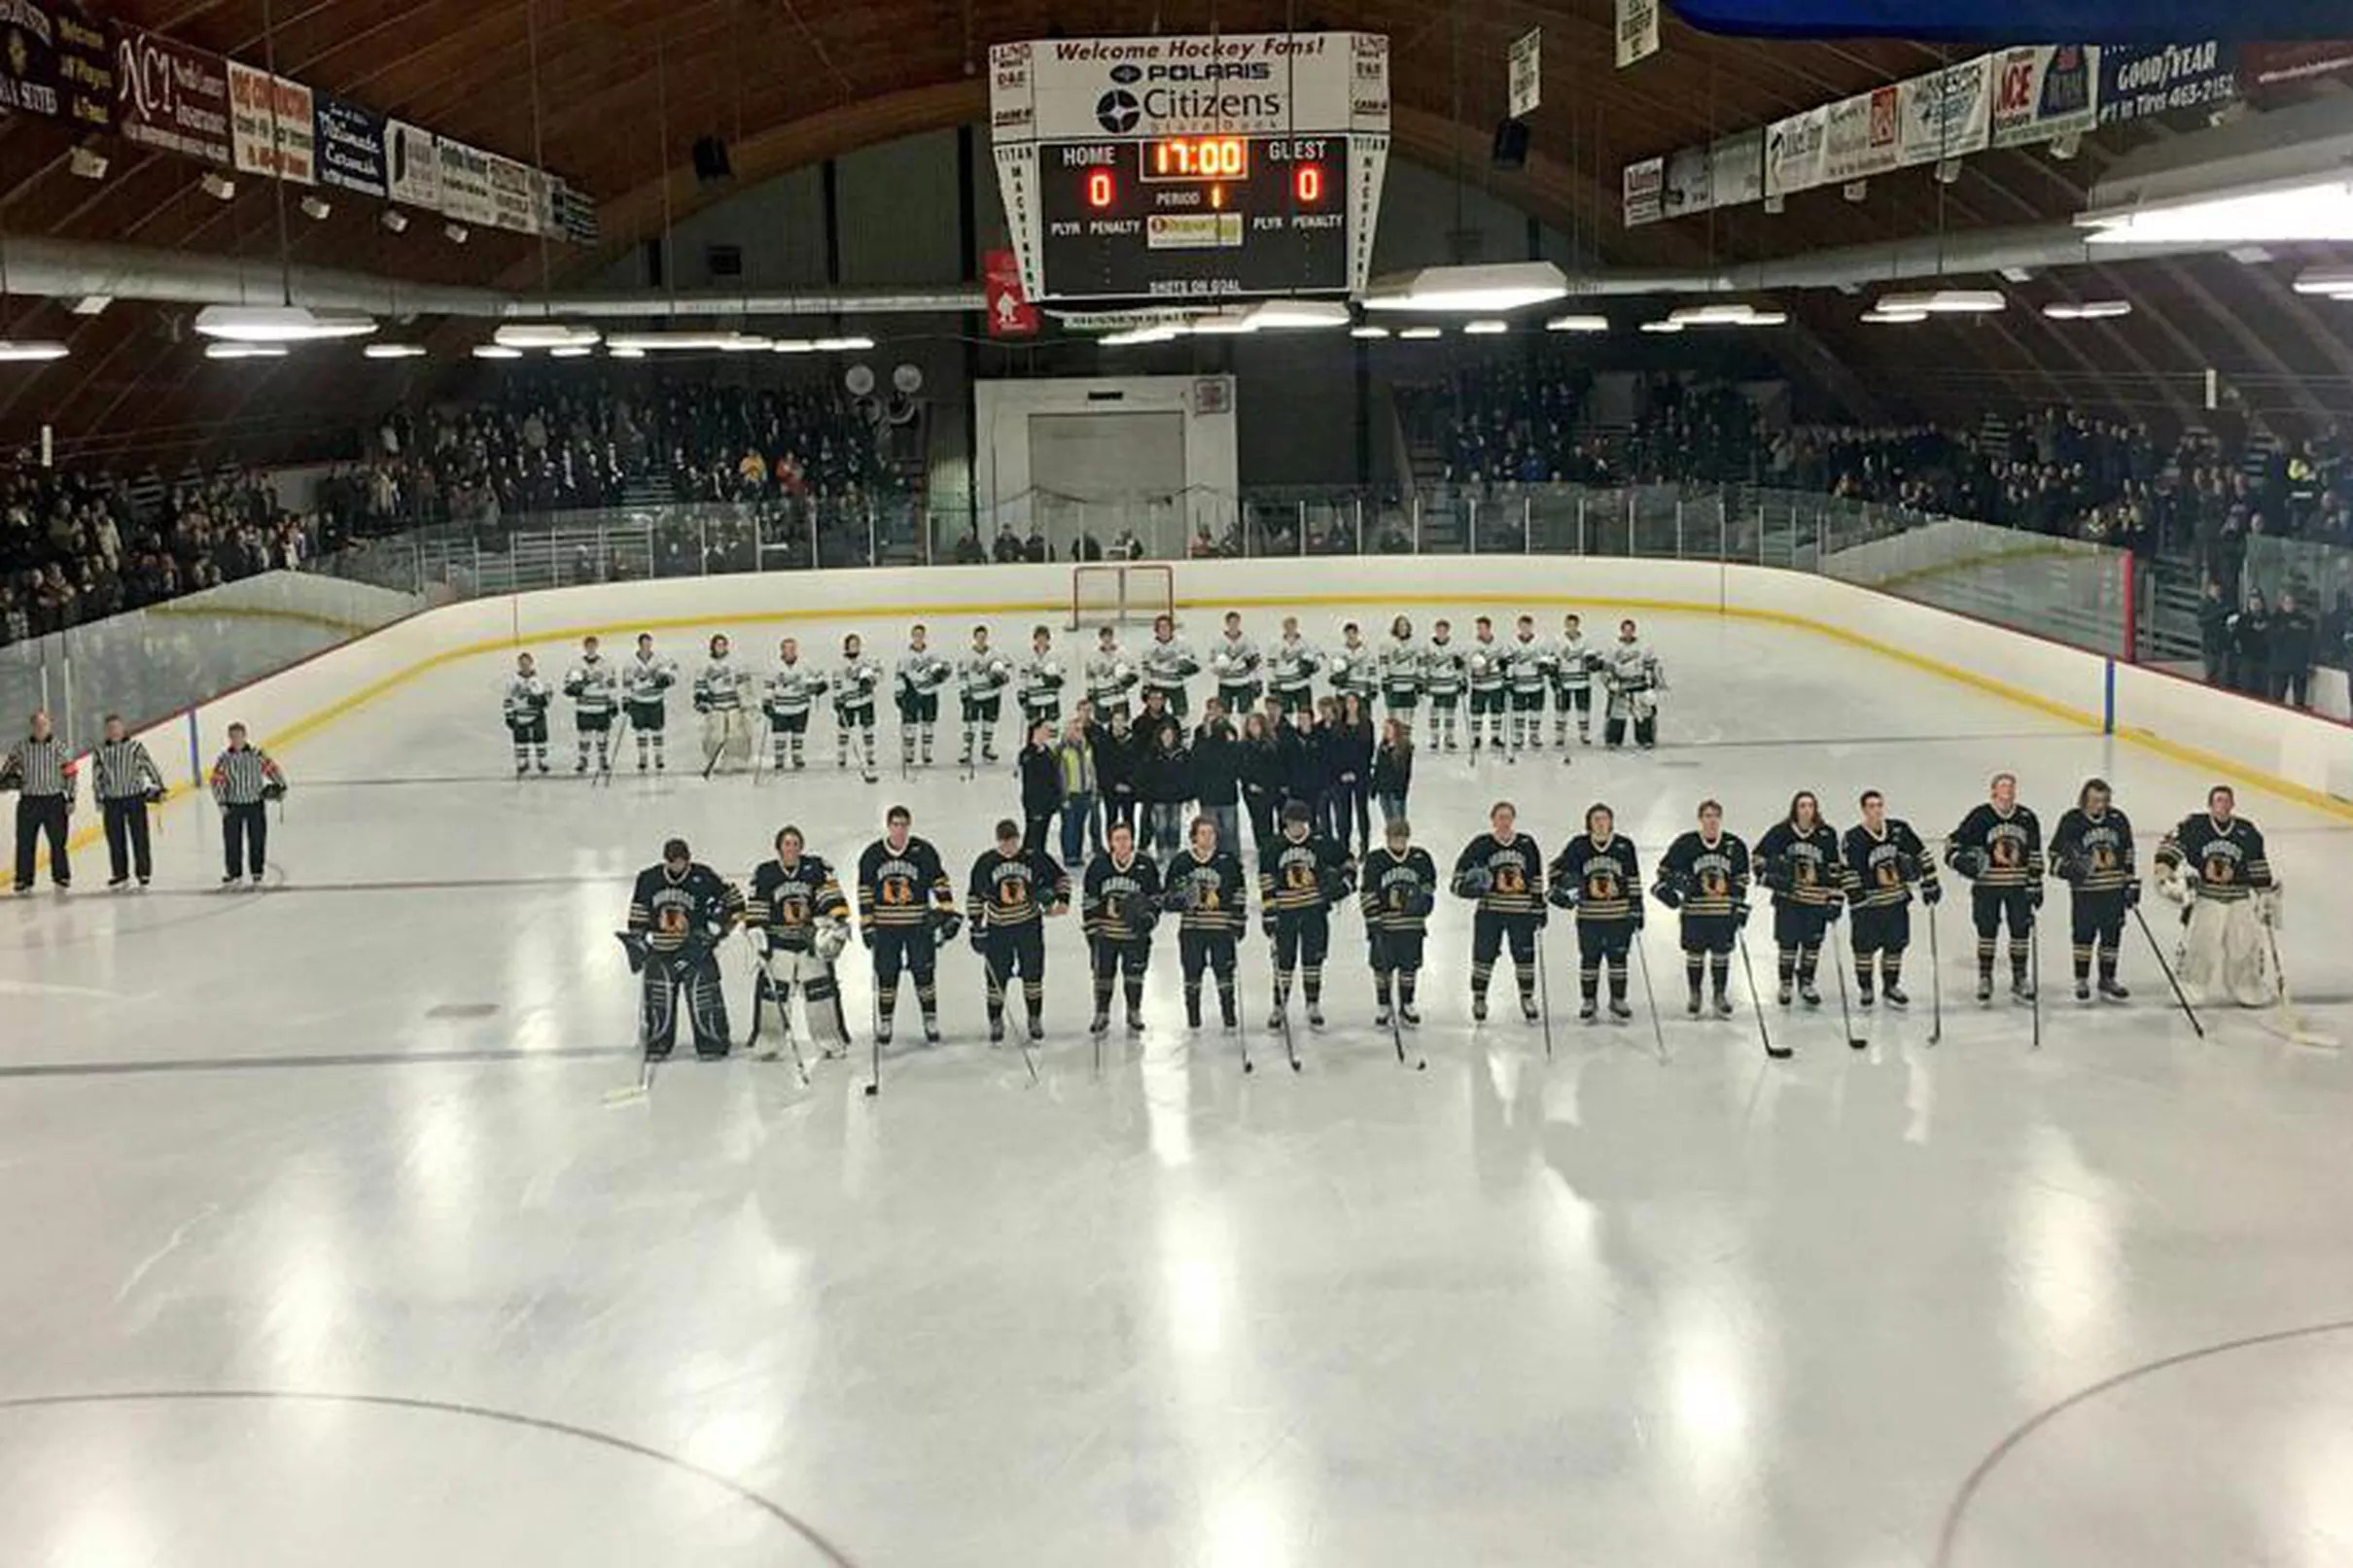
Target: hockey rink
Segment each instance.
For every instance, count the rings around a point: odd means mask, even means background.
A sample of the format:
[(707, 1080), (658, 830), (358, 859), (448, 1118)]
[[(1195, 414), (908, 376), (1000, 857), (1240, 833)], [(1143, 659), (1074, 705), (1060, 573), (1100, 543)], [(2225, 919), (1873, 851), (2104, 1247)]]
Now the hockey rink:
[[(1009, 717), (997, 769), (965, 782), (945, 724), (935, 767), (903, 781), (886, 701), (877, 785), (836, 770), (830, 714), (820, 711), (805, 775), (701, 779), (685, 691), (673, 697), (669, 773), (582, 783), (559, 699), (551, 778), (514, 781), (498, 701), (509, 659), (485, 655), (432, 669), (290, 745), (267, 891), (220, 893), (218, 819), (188, 799), (162, 811), (153, 891), (107, 894), (103, 847), (84, 852), (74, 891), (0, 904), (0, 1241), (9, 1285), (0, 1376), (0, 1540), (22, 1568), (410, 1568), (427, 1563), (1284, 1568), (1605, 1564), (1671, 1568), (2045, 1568), (2063, 1562), (2335, 1564), (2353, 1559), (2353, 1265), (2342, 1205), (2353, 1066), (2279, 1038), (2273, 1018), (2214, 1012), (2196, 1040), (2132, 927), (2123, 1007), (2072, 1000), (2060, 884), (2045, 912), (2041, 1050), (2023, 1005), (1977, 1006), (1965, 893), (1939, 911), (1944, 1040), (1934, 1047), (1925, 920), (1907, 974), (1910, 1013), (1857, 1012), (1850, 1052), (1826, 959), (1822, 1010), (1765, 1008), (1797, 1060), (1769, 1064), (1737, 965), (1733, 1021), (1687, 1022), (1671, 915), (1653, 904), (1643, 952), (1665, 1019), (1662, 1062), (1637, 974), (1632, 1026), (1579, 1027), (1568, 922), (1548, 932), (1551, 1052), (1498, 975), (1493, 1021), (1469, 1024), (1467, 905), (1442, 899), (1406, 1069), (1375, 1028), (1360, 921), (1338, 919), (1321, 1033), (1299, 1032), (1300, 1073), (1267, 1033), (1267, 945), (1253, 928), (1242, 951), (1250, 1077), (1227, 1038), (1184, 1031), (1173, 934), (1160, 933), (1141, 1045), (1113, 1032), (1096, 1071), (1076, 919), (1052, 929), (1041, 1081), (984, 1036), (980, 961), (961, 940), (941, 959), (945, 1043), (923, 1048), (908, 1000), (877, 1098), (863, 1097), (869, 981), (855, 946), (842, 966), (858, 1052), (846, 1063), (672, 1060), (645, 1103), (608, 1109), (607, 1091), (635, 1080), (635, 986), (612, 931), (665, 836), (743, 881), (786, 821), (845, 869), (902, 801), (958, 882), (1016, 803)], [(2050, 831), (2088, 775), (2109, 778), (2148, 854), (2214, 780), (2162, 754), (1801, 628), (1694, 614), (1644, 617), (1669, 680), (1657, 753), (1540, 753), (1512, 766), (1421, 753), (1410, 815), (1443, 869), (1504, 797), (1550, 854), (1605, 800), (1650, 869), (1709, 794), (1752, 844), (1809, 787), (1843, 832), (1865, 786), (1936, 844), (2007, 768)], [(2353, 824), (2240, 783), (2286, 887), (2285, 964), (2313, 1028), (2353, 1037)], [(829, 665), (846, 629), (896, 661), (902, 624), (734, 624), (738, 659), (763, 671), (785, 631)], [(749, 1032), (749, 953), (725, 956), (735, 1036)], [(994, 616), (995, 642), (1021, 649), (1036, 616)], [(703, 638), (674, 631), (662, 645), (690, 678)], [(1760, 910), (1748, 945), (1770, 991), (1770, 919)], [(1349, 610), (1301, 612), (1327, 648)], [(1282, 611), (1247, 613), (1263, 645)], [(536, 648), (551, 679), (574, 650)]]

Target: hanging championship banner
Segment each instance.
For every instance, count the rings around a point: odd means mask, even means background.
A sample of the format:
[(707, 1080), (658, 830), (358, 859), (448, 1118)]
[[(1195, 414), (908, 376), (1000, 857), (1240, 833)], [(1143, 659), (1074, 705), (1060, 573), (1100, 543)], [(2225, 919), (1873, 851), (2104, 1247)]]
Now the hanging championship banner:
[(322, 91), (314, 94), (315, 151), (321, 183), (381, 197), (388, 192), (385, 121), (365, 106)]
[(130, 143), (224, 167), (232, 166), (227, 60), (161, 36), (130, 27), (118, 30), (115, 54), (116, 122), (120, 134)]
[(1659, 0), (1615, 0), (1616, 36), (1616, 67), (1624, 69), (1658, 52), (1660, 48)]
[(1938, 161), (1981, 151), (1988, 145), (1992, 55), (1985, 55), (1899, 85), (1899, 163), (1906, 166)]
[(1886, 87), (1829, 105), (1825, 140), (1825, 182), (1842, 184), (1893, 171), (1898, 166), (1899, 92), (1895, 87)]
[(1664, 217), (1664, 197), (1666, 162), (1665, 157), (1652, 157), (1626, 164), (1622, 172), (1623, 224), (1630, 228), (1657, 223)]
[(2080, 45), (2013, 47), (1998, 57), (1990, 121), (1990, 146), (2007, 147), (2038, 144), (2092, 129), (2097, 122), (2098, 48)]
[(1768, 127), (1764, 170), (1764, 194), (1778, 197), (1824, 184), (1830, 109), (1826, 106), (1779, 120)]
[(72, 5), (49, 0), (0, 0), (0, 110), (66, 120), (84, 127), (110, 129), (115, 87), (112, 56), (104, 30)]
[(1508, 52), (1508, 115), (1514, 119), (1523, 118), (1539, 106), (1541, 95), (1541, 28), (1533, 28), (1510, 44)]
[(559, 178), (550, 176), (551, 231), (571, 243), (593, 244), (599, 239), (599, 229), (594, 203), (589, 197)]
[(53, 8), (56, 49), (60, 117), (78, 128), (104, 131), (113, 130), (116, 90), (112, 50), (105, 26), (68, 3)]

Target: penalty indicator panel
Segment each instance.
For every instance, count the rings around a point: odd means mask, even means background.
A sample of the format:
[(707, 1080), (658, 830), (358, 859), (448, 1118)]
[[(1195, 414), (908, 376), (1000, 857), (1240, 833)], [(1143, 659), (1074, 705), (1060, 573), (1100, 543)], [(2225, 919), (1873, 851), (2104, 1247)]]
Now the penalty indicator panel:
[(1136, 39), (1049, 40), (999, 46), (992, 52), (992, 145), (1014, 249), (1031, 297), (1048, 301), (1175, 301), (1360, 293), (1367, 278), (1387, 145), (1387, 45), (1380, 34), (1317, 33)]

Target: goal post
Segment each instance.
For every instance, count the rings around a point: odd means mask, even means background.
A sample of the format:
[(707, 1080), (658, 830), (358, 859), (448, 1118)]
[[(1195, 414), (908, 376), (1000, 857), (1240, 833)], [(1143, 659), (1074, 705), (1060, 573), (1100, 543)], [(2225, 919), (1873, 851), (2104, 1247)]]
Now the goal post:
[(1099, 625), (1150, 625), (1158, 616), (1175, 614), (1174, 573), (1171, 564), (1155, 562), (1113, 563), (1083, 563), (1072, 567), (1070, 628), (1072, 632)]

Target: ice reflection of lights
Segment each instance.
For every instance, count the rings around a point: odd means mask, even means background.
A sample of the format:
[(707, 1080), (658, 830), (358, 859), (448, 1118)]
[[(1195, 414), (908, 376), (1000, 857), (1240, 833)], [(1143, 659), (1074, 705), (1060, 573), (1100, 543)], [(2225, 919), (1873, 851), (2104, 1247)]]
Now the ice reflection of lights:
[(1197, 1560), (1205, 1568), (1285, 1568), (1292, 1560), (1284, 1531), (1285, 1518), (1280, 1503), (1254, 1490), (1222, 1498), (1212, 1506), (1205, 1522), (1205, 1543)]
[(1164, 1211), (1161, 1234), (1162, 1303), (1173, 1346), (1181, 1355), (1194, 1359), (1221, 1354), (1234, 1311), (1234, 1270), (1231, 1232), (1212, 1204), (1172, 1195)]
[(2096, 1359), (2116, 1341), (2120, 1267), (2114, 1219), (2121, 1201), (2106, 1179), (2085, 1167), (2067, 1135), (2047, 1128), (2033, 1138), (2016, 1196), (2015, 1274), (2033, 1314), (2034, 1355), (2054, 1365), (2074, 1365)]
[(769, 1459), (778, 1435), (779, 1413), (776, 1408), (735, 1408), (722, 1410), (703, 1417), (688, 1437), (680, 1455), (687, 1461), (725, 1476), (749, 1473)]
[(1163, 1167), (1177, 1168), (1191, 1165), (1195, 1153), (1191, 1133), (1191, 1076), (1184, 1059), (1165, 1055), (1156, 1062), (1147, 1060), (1142, 1069), (1142, 1089), (1147, 1121), (1147, 1134), (1151, 1151)]
[(168, 1560), (168, 1554), (142, 1529), (140, 1516), (124, 1502), (87, 1492), (54, 1535), (53, 1551), (38, 1560), (64, 1568), (150, 1568)]
[(331, 1377), (347, 1371), (340, 1354), (351, 1337), (341, 1332), (348, 1305), (346, 1280), (334, 1243), (320, 1237), (303, 1237), (290, 1250), (287, 1263), (276, 1277), (264, 1333), (273, 1352), (280, 1380), (298, 1385)]

